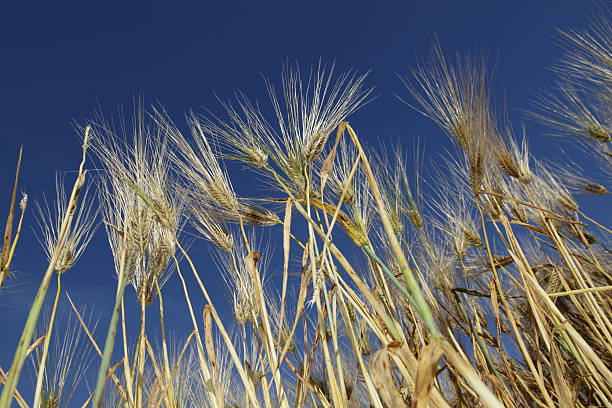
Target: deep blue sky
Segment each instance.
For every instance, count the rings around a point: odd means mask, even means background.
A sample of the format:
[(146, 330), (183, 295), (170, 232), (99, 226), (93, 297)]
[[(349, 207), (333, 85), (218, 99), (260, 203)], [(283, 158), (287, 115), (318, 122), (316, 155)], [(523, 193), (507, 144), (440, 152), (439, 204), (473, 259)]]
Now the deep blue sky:
[[(121, 2), (5, 2), (0, 9), (0, 198), (0, 221), (5, 219), (16, 157), (20, 145), (25, 146), (20, 190), (28, 192), (32, 201), (53, 193), (54, 172), (74, 170), (78, 163), (80, 145), (71, 123), (90, 117), (98, 104), (104, 112), (113, 112), (120, 103), (130, 108), (134, 95), (142, 94), (147, 101), (160, 101), (178, 121), (187, 108), (219, 110), (215, 94), (226, 100), (237, 88), (256, 98), (266, 99), (260, 74), (276, 79), (285, 60), (298, 61), (304, 68), (321, 60), (335, 61), (338, 72), (351, 68), (372, 71), (367, 84), (374, 86), (377, 98), (352, 117), (352, 124), (368, 142), (402, 139), (407, 147), (416, 134), (423, 140), (428, 154), (441, 152), (441, 146), (447, 146), (446, 138), (429, 122), (398, 101), (392, 92), (408, 96), (395, 74), (407, 74), (417, 58), (428, 56), (432, 37), (436, 34), (448, 54), (479, 48), (498, 58), (497, 88), (505, 93), (511, 108), (526, 108), (534, 90), (553, 84), (554, 77), (547, 68), (562, 54), (553, 38), (554, 28), (583, 27), (597, 2), (585, 1), (448, 1), (432, 0), (425, 2), (290, 2)], [(0, 294), (0, 367), (8, 368), (27, 310), (46, 264), (31, 227), (36, 225), (31, 207), (13, 265), (17, 275)], [(93, 307), (100, 320), (98, 335), (105, 332), (116, 284), (105, 236), (101, 230), (76, 267), (65, 276), (64, 285), (78, 304)], [(526, 124), (535, 154), (543, 154), (557, 142), (541, 135), (539, 126)], [(175, 280), (167, 286), (168, 310), (185, 314), (184, 303)], [(222, 300), (222, 288), (212, 265), (203, 278), (216, 292), (216, 299)], [(250, 173), (238, 173), (235, 182), (239, 193), (255, 194), (249, 182)], [(196, 241), (193, 250), (203, 266), (207, 266), (208, 245)], [(187, 319), (176, 320), (174, 330), (182, 335), (189, 330)], [(28, 391), (27, 376), (18, 388)]]

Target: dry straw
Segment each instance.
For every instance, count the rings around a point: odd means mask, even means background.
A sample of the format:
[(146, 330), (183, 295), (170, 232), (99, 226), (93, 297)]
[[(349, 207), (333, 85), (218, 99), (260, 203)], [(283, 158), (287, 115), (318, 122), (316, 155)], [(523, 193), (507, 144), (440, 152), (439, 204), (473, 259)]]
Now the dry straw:
[[(392, 153), (365, 148), (363, 136), (348, 121), (369, 97), (364, 76), (352, 71), (340, 74), (320, 64), (304, 77), (297, 68), (285, 67), (279, 91), (267, 81), (271, 104), (267, 110), (239, 92), (235, 102), (222, 103), (227, 115), (188, 113), (185, 125), (173, 121), (163, 109), (137, 107), (130, 127), (98, 119), (86, 132), (83, 161), (89, 138), (102, 168), (96, 184), (118, 280), (114, 308), (102, 348), (73, 304), (80, 327), (100, 358), (96, 387), (80, 406), (165, 407), (431, 407), (575, 407), (608, 406), (612, 403), (612, 326), (608, 293), (612, 285), (609, 227), (586, 216), (576, 193), (588, 193), (598, 200), (608, 199), (606, 180), (592, 180), (572, 166), (538, 161), (531, 155), (525, 134), (517, 138), (507, 114), (501, 115), (492, 94), (493, 79), (486, 58), (469, 56), (450, 61), (436, 42), (431, 59), (420, 64), (405, 81), (417, 110), (432, 119), (449, 137), (456, 149), (436, 159), (428, 176), (419, 152), (412, 167), (400, 146)], [(85, 197), (83, 162), (72, 195), (59, 194), (57, 210), (43, 210), (43, 242), (50, 261), (9, 371), (0, 371), (3, 387), (0, 408), (8, 408), (13, 397), (22, 408), (28, 404), (16, 387), (26, 355), (36, 355), (34, 407), (57, 407), (75, 403), (50, 374), (80, 367), (76, 358), (64, 353), (67, 364), (52, 365), (50, 343), (62, 337), (63, 323), (53, 327), (62, 273), (70, 269), (91, 237), (94, 209)], [(535, 116), (551, 127), (551, 133), (570, 137), (609, 165), (610, 81), (609, 13), (603, 9), (590, 31), (572, 30), (561, 33), (568, 51), (558, 67), (560, 85), (538, 101)], [(16, 200), (14, 186), (0, 264), (3, 279), (12, 261), (25, 210), (13, 235)], [(217, 270), (193, 257), (180, 238), (184, 230), (217, 247)], [(258, 197), (242, 197), (226, 162), (234, 161), (255, 174), (254, 180), (267, 190)], [(42, 337), (31, 341), (52, 273), (59, 277), (55, 303)], [(182, 303), (192, 326), (189, 332), (167, 337), (175, 308)], [(225, 302), (211, 295), (210, 281), (221, 278), (228, 286)], [(258, 242), (264, 233), (282, 242), (282, 257)], [(163, 283), (178, 278), (184, 299), (171, 298)], [(128, 322), (130, 303), (139, 306), (139, 322)], [(128, 302), (125, 288), (133, 285), (135, 302)], [(161, 331), (152, 330), (150, 320), (159, 318)]]

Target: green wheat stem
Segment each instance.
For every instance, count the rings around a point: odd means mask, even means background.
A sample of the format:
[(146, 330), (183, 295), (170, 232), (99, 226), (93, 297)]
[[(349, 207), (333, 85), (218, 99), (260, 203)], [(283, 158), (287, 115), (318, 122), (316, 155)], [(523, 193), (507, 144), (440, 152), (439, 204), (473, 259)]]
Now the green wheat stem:
[(21, 373), (38, 319), (54, 270), (70, 228), (76, 209), (78, 196), (85, 182), (86, 170), (84, 170), (87, 143), (89, 136), (89, 127), (85, 134), (82, 159), (79, 168), (79, 172), (71, 193), (66, 212), (60, 228), (58, 234), (56, 246), (42, 280), (30, 310), (11, 365), (4, 387), (0, 396), (0, 408), (9, 408)]
[(131, 259), (128, 258), (125, 266), (122, 268), (113, 312), (107, 333), (101, 365), (98, 374), (92, 407), (97, 408), (101, 407), (103, 400), (103, 395), (109, 367), (117, 331), (118, 318), (125, 288), (128, 282), (128, 277), (131, 264)]
[(49, 326), (45, 336), (43, 351), (39, 364), (39, 367), (37, 375), (37, 380), (35, 392), (35, 399), (33, 407), (36, 408), (40, 407), (41, 403), (41, 396), (44, 374), (51, 336), (54, 325), (58, 302), (61, 290), (61, 273), (57, 272), (57, 288), (55, 297), (49, 322)]

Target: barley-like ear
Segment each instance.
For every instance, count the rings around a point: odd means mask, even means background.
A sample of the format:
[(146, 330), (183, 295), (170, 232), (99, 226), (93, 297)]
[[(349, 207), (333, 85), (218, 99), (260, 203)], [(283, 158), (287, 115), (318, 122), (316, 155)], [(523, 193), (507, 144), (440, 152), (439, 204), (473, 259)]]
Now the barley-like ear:
[(219, 248), (225, 251), (231, 251), (234, 245), (234, 239), (223, 220), (221, 215), (217, 214), (211, 206), (197, 200), (195, 200), (190, 196), (187, 202), (188, 208), (188, 213), (190, 217), (191, 223), (201, 236), (202, 238), (211, 242)]
[(45, 197), (43, 204), (37, 203), (41, 233), (39, 240), (44, 249), (49, 261), (57, 249), (60, 254), (54, 266), (57, 273), (63, 273), (70, 269), (78, 259), (92, 238), (97, 228), (97, 218), (99, 210), (95, 205), (93, 199), (89, 195), (87, 186), (82, 189), (80, 199), (81, 203), (76, 209), (72, 225), (66, 236), (62, 248), (56, 248), (60, 229), (65, 214), (68, 209), (67, 197), (62, 176), (56, 175), (56, 197), (51, 209)]
[(338, 144), (333, 165), (331, 165), (327, 182), (326, 198), (329, 193), (333, 202), (338, 202), (344, 190), (345, 192), (343, 202), (347, 205), (351, 205), (356, 201), (355, 186), (355, 179), (349, 183), (349, 178), (352, 168), (358, 160), (358, 153), (352, 144), (348, 142), (346, 137), (342, 137)]
[(529, 115), (550, 127), (552, 135), (568, 137), (581, 138), (604, 144), (611, 140), (610, 106), (590, 102), (584, 92), (576, 88), (571, 84), (560, 82), (558, 94), (548, 91), (543, 92), (534, 103), (537, 110), (543, 113), (533, 113)]
[[(233, 316), (236, 322), (242, 325), (248, 322), (256, 325), (260, 316), (260, 311), (255, 294), (257, 286), (251, 273), (249, 266), (254, 266), (254, 264), (250, 265), (247, 261), (253, 262), (254, 260), (247, 252), (247, 248), (243, 239), (234, 239), (232, 235), (232, 242), (236, 241), (230, 251), (224, 251), (217, 254), (216, 262), (222, 274), (223, 279), (228, 287), (229, 291), (228, 297), (232, 304), (233, 310)], [(266, 253), (262, 256), (260, 252), (257, 252), (257, 268), (265, 273), (269, 260), (270, 260)], [(254, 234), (248, 242), (252, 249), (258, 246)]]
[[(276, 117), (267, 118), (256, 104), (251, 103), (243, 93), (238, 94), (236, 108), (229, 103), (224, 104), (229, 118), (226, 122), (217, 118), (203, 120), (202, 128), (215, 139), (220, 141), (228, 150), (227, 157), (261, 168), (274, 165), (279, 169), (285, 185), (292, 189), (295, 195), (299, 197), (304, 196), (305, 182), (305, 171), (319, 160), (329, 137), (342, 121), (364, 104), (371, 90), (363, 87), (366, 75), (358, 75), (353, 70), (339, 75), (334, 75), (334, 67), (329, 68), (320, 64), (312, 69), (308, 76), (304, 77), (298, 68), (284, 67), (281, 80), (283, 88), (278, 93), (271, 81), (266, 80), (269, 97)], [(266, 178), (271, 175), (265, 171)], [(274, 185), (276, 180), (270, 179)]]
[(208, 136), (204, 133), (206, 128), (193, 113), (189, 113), (187, 118), (193, 141), (191, 143), (163, 112), (156, 112), (156, 120), (167, 132), (175, 148), (171, 156), (173, 164), (179, 172), (184, 181), (181, 187), (187, 202), (190, 218), (196, 228), (204, 238), (227, 250), (231, 249), (232, 241), (229, 237), (224, 224), (228, 222), (239, 222), (241, 215), (245, 213), (249, 221), (269, 225), (277, 224), (277, 220), (272, 213), (240, 203), (227, 173), (221, 162), (215, 145), (211, 144)]
[(404, 84), (420, 106), (415, 109), (435, 122), (462, 148), (466, 150), (473, 149), (475, 145), (492, 136), (493, 117), (490, 105), (490, 78), (487, 73), (487, 61), (485, 55), (479, 59), (469, 57), (463, 58), (458, 57), (455, 66), (448, 64), (438, 42), (434, 42), (431, 60), (420, 64), (412, 73), (415, 82), (403, 79)]
[[(51, 407), (65, 408), (69, 406), (92, 361), (93, 355), (93, 350), (76, 317), (68, 311), (59, 311), (58, 327), (55, 328), (50, 346), (43, 381), (42, 394), (42, 408)], [(42, 347), (38, 347), (29, 357), (35, 369), (37, 370), (42, 353)], [(37, 336), (46, 334), (49, 318), (44, 318), (45, 324), (40, 324), (37, 328)], [(84, 323), (93, 330), (97, 323), (89, 315)]]
[(591, 19), (589, 28), (585, 30), (559, 30), (560, 37), (566, 50), (566, 54), (554, 68), (560, 74), (556, 90), (543, 92), (534, 102), (536, 113), (527, 113), (535, 119), (547, 124), (551, 129), (550, 134), (572, 138), (581, 144), (582, 149), (599, 160), (603, 168), (608, 173), (612, 162), (610, 146), (612, 125), (612, 95), (611, 91), (612, 77), (612, 41), (610, 37), (611, 26), (610, 11), (607, 5), (602, 4), (596, 16)]
[(504, 140), (507, 145), (508, 159), (512, 161), (512, 164), (506, 168), (500, 161), (500, 165), (508, 175), (516, 179), (522, 183), (527, 185), (531, 181), (530, 154), (525, 134), (525, 130), (523, 126), (523, 134), (520, 147), (510, 128), (506, 130), (506, 136)]
[(153, 281), (157, 280), (161, 286), (170, 275), (172, 268), (167, 267), (174, 252), (185, 198), (170, 173), (169, 128), (154, 116), (146, 111), (140, 104), (135, 107), (131, 127), (126, 126), (123, 117), (119, 119), (119, 131), (115, 130), (114, 123), (99, 117), (92, 127), (96, 137), (92, 143), (92, 148), (105, 170), (101, 175), (100, 190), (100, 200), (107, 228), (107, 234), (114, 258), (117, 275), (126, 259), (130, 259), (129, 281), (135, 288), (140, 299), (144, 299), (147, 304), (155, 297)]
[(264, 208), (257, 206), (249, 204), (241, 204), (239, 210), (240, 216), (245, 223), (258, 226), (272, 226), (281, 223), (280, 218), (273, 212)]
[(417, 174), (411, 175), (402, 149), (399, 145), (393, 148), (394, 152), (392, 156), (385, 147), (382, 147), (382, 152), (376, 161), (374, 167), (376, 176), (385, 198), (386, 207), (396, 234), (401, 235), (407, 220), (416, 228), (422, 230), (424, 221), (422, 214), (423, 209), (419, 178), (418, 147), (416, 155), (417, 159), (413, 171)]
[(262, 142), (262, 135), (274, 132), (268, 123), (264, 120), (258, 106), (254, 106), (242, 92), (238, 92), (236, 96), (237, 102), (237, 109), (229, 102), (222, 104), (229, 119), (224, 121), (216, 117), (208, 118), (202, 117), (200, 121), (204, 133), (211, 136), (215, 140), (219, 141), (227, 151), (226, 157), (259, 168), (268, 166), (269, 158), (265, 146)]
[(539, 203), (538, 205), (550, 210), (555, 213), (559, 214), (563, 214), (568, 211), (574, 212), (579, 210), (579, 205), (576, 201), (571, 193), (556, 173), (547, 166), (542, 163), (537, 163), (536, 168), (535, 184), (533, 182), (530, 190), (532, 195)]
[(354, 72), (349, 71), (334, 78), (334, 65), (328, 68), (320, 64), (312, 70), (304, 84), (300, 71), (286, 65), (282, 77), (283, 90), (282, 88), (283, 104), (278, 99), (277, 94), (272, 84), (268, 82), (269, 94), (276, 114), (282, 142), (291, 150), (299, 151), (306, 164), (314, 162), (319, 156), (331, 132), (352, 113), (360, 107), (371, 91), (363, 88), (363, 83), (367, 75), (358, 75)]
[(563, 43), (566, 53), (561, 60), (555, 67), (556, 71), (571, 78), (576, 83), (589, 86), (594, 90), (609, 90), (612, 77), (612, 68), (610, 62), (612, 58), (612, 40), (610, 36), (612, 26), (609, 7), (601, 3), (596, 13), (590, 20), (589, 28), (585, 30), (558, 30), (559, 36)]
[(468, 182), (461, 176), (464, 166), (460, 163), (448, 161), (445, 166), (439, 166), (435, 171), (438, 188), (436, 192), (436, 199), (430, 202), (430, 207), (438, 216), (432, 220), (433, 225), (439, 230), (449, 234), (451, 246), (458, 258), (462, 259), (466, 256), (469, 247), (483, 247), (474, 212), (474, 204), (473, 197), (469, 192)]
[(567, 188), (579, 193), (584, 193), (596, 195), (605, 195), (610, 193), (607, 188), (585, 175), (584, 171), (574, 162), (570, 158), (564, 159), (554, 163), (550, 163), (549, 166), (559, 179)]

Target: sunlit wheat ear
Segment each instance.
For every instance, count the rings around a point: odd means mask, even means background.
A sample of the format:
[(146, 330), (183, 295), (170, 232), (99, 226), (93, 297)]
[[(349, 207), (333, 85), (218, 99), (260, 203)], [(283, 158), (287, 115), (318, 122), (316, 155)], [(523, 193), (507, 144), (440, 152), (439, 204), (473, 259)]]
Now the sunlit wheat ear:
[(429, 202), (430, 207), (438, 215), (432, 221), (436, 228), (447, 233), (452, 240), (452, 248), (459, 259), (463, 259), (466, 255), (469, 247), (482, 247), (483, 245), (474, 212), (474, 203), (473, 198), (469, 192), (466, 181), (461, 175), (463, 167), (460, 163), (447, 161), (446, 166), (437, 168), (436, 182), (438, 186), (435, 199)]
[[(225, 401), (226, 407), (230, 407), (239, 402), (244, 405), (239, 404), (234, 406), (248, 406), (242, 384), (237, 377), (235, 369), (225, 343), (217, 336), (213, 333), (213, 345), (215, 352), (215, 367), (210, 367), (211, 371), (216, 372), (214, 382), (214, 386), (220, 390), (221, 396)], [(185, 398), (186, 402), (184, 406), (203, 407), (213, 407), (215, 403), (211, 399), (211, 394), (206, 392), (206, 388), (211, 386), (210, 382), (206, 381), (202, 376), (202, 371), (197, 368), (198, 364), (198, 359), (195, 347), (191, 347), (188, 355), (184, 356), (179, 365), (178, 371), (182, 372), (181, 378), (174, 377), (175, 388), (180, 389), (184, 389)], [(238, 339), (232, 335), (234, 343), (238, 344)], [(179, 383), (187, 382), (187, 387), (180, 386)]]
[(576, 138), (577, 137), (604, 144), (611, 141), (612, 113), (608, 100), (605, 104), (592, 103), (588, 96), (569, 83), (559, 83), (558, 93), (548, 91), (539, 96), (534, 103), (535, 107), (540, 113), (531, 113), (531, 117), (549, 126), (553, 135)]
[(385, 204), (386, 210), (389, 215), (394, 231), (398, 235), (402, 235), (405, 222), (404, 216), (411, 207), (402, 182), (401, 166), (403, 166), (403, 158), (399, 146), (393, 149), (396, 153), (392, 156), (385, 148), (374, 164), (374, 168), (377, 180), (380, 186), (385, 199)]
[(495, 148), (493, 155), (494, 159), (501, 170), (509, 177), (517, 180), (524, 184), (528, 184), (531, 178), (530, 159), (530, 155), (526, 138), (524, 124), (523, 127), (523, 137), (520, 146), (516, 139), (509, 119), (506, 118), (505, 122), (507, 124), (504, 130), (499, 132), (498, 136), (494, 136), (494, 140), (491, 146)]
[(234, 245), (234, 239), (232, 235), (229, 231), (222, 218), (216, 214), (210, 206), (192, 198), (187, 201), (188, 216), (192, 225), (198, 232), (202, 238), (211, 242), (219, 248), (225, 251), (231, 251)]
[(419, 230), (423, 228), (422, 201), (418, 171), (418, 148), (417, 151), (417, 160), (414, 170), (408, 168), (407, 161), (402, 147), (399, 145), (392, 148), (393, 153), (389, 152), (384, 146), (381, 150), (382, 152), (376, 161), (375, 169), (375, 173), (385, 198), (386, 207), (396, 234), (400, 235), (408, 221)]
[[(247, 224), (258, 226), (273, 226), (281, 223), (279, 217), (274, 212), (258, 206), (251, 204), (245, 203), (241, 203), (239, 210), (240, 216), (243, 222)], [(235, 221), (239, 221), (238, 219)]]
[[(348, 217), (351, 221), (350, 225), (344, 226), (345, 230), (358, 246), (366, 244), (369, 233), (373, 223), (373, 218), (375, 213), (374, 207), (375, 203), (370, 191), (367, 186), (367, 180), (365, 175), (361, 169), (358, 169), (353, 180), (353, 189), (355, 197), (352, 205), (347, 207), (346, 210)], [(354, 232), (349, 230), (354, 228)]]
[(596, 15), (590, 19), (589, 27), (585, 30), (559, 30), (559, 34), (563, 43), (566, 53), (555, 69), (560, 72), (569, 76), (579, 84), (589, 83), (609, 91), (612, 80), (612, 40), (610, 34), (612, 30), (609, 7), (601, 3)]
[(307, 78), (303, 79), (299, 69), (285, 66), (282, 76), (282, 102), (279, 101), (277, 94), (271, 82), (267, 82), (269, 94), (275, 111), (280, 136), (280, 140), (268, 141), (275, 149), (282, 148), (274, 155), (280, 158), (290, 152), (298, 152), (308, 165), (318, 158), (330, 134), (338, 125), (342, 121), (361, 106), (371, 91), (362, 86), (367, 75), (358, 75), (353, 71), (349, 71), (334, 77), (334, 65), (328, 68), (320, 64), (312, 68)]
[(507, 135), (506, 140), (508, 141), (510, 154), (514, 159), (518, 171), (515, 177), (517, 179), (524, 184), (528, 184), (531, 180), (530, 155), (529, 147), (528, 145), (524, 127), (523, 128), (523, 135), (521, 140), (520, 147), (512, 133)]
[(285, 65), (281, 79), (281, 89), (279, 93), (271, 80), (265, 80), (274, 115), (267, 118), (257, 105), (250, 102), (244, 94), (239, 93), (236, 107), (228, 103), (224, 104), (229, 118), (225, 121), (217, 118), (204, 120), (203, 128), (227, 148), (229, 157), (259, 167), (264, 167), (271, 163), (280, 170), (288, 185), (295, 188), (296, 193), (304, 189), (304, 171), (320, 157), (329, 136), (342, 121), (364, 104), (371, 91), (363, 86), (366, 75), (359, 75), (352, 70), (339, 75), (334, 75), (334, 66), (329, 68), (321, 64), (311, 69), (309, 75), (304, 77), (298, 68)]
[[(84, 377), (93, 359), (93, 348), (82, 329), (78, 320), (73, 314), (66, 315), (66, 312), (60, 312), (59, 326), (55, 330), (50, 348), (43, 381), (43, 392), (42, 407), (47, 408), (53, 407), (62, 408), (72, 406), (71, 402), (79, 386), (83, 383)], [(33, 366), (37, 370), (42, 352), (42, 347), (38, 347), (30, 356)], [(48, 330), (47, 326), (49, 319), (41, 319), (47, 324), (40, 324), (37, 328), (37, 338), (46, 334)], [(91, 330), (95, 329), (96, 323), (89, 316), (85, 322)]]
[(454, 65), (448, 64), (438, 44), (434, 43), (433, 57), (430, 62), (423, 64), (413, 71), (413, 83), (407, 80), (403, 81), (420, 107), (415, 109), (436, 122), (463, 151), (464, 159), (464, 175), (475, 194), (481, 189), (486, 174), (495, 159), (509, 175), (526, 179), (515, 159), (504, 142), (499, 127), (490, 95), (491, 89), (491, 77), (487, 72), (487, 61), (484, 56), (479, 59), (470, 57), (458, 58)]
[(422, 189), (422, 182), (421, 175), (423, 156), (422, 148), (417, 140), (414, 144), (414, 157), (411, 170), (405, 161), (398, 159), (398, 165), (404, 190), (408, 196), (409, 203), (410, 205), (406, 211), (406, 216), (413, 226), (419, 230), (422, 230), (424, 226), (424, 218), (423, 214), (424, 200)]
[(184, 204), (184, 198), (170, 174), (168, 139), (168, 130), (152, 118), (141, 106), (136, 106), (130, 127), (126, 126), (122, 117), (120, 121), (119, 133), (115, 133), (113, 125), (100, 118), (92, 127), (97, 136), (92, 147), (104, 170), (100, 177), (100, 196), (109, 240), (114, 258), (118, 275), (123, 262), (130, 259), (129, 281), (135, 288), (139, 298), (149, 304), (155, 296), (154, 280), (163, 285), (173, 270), (167, 266), (174, 252)]
[(489, 168), (483, 177), (482, 186), (482, 190), (491, 193), (489, 194), (478, 194), (477, 201), (493, 220), (497, 220), (502, 214), (505, 202), (503, 196), (504, 190), (507, 185), (506, 181), (501, 173)]
[(353, 144), (345, 138), (342, 138), (338, 146), (336, 157), (327, 181), (328, 186), (326, 191), (330, 193), (334, 203), (338, 202), (343, 191), (346, 190), (343, 201), (347, 205), (352, 205), (355, 200), (355, 196), (354, 181), (349, 182), (349, 176), (352, 168), (358, 157), (358, 153)]
[[(241, 325), (250, 322), (254, 325), (258, 324), (259, 315), (260, 311), (255, 294), (257, 286), (253, 279), (254, 278), (248, 270), (244, 260), (248, 255), (246, 246), (243, 239), (237, 239), (236, 244), (232, 246), (231, 251), (220, 252), (217, 256), (216, 261), (222, 273), (222, 276), (229, 290), (229, 299), (232, 304), (234, 320)], [(254, 235), (248, 240), (252, 250), (256, 250), (259, 255), (257, 262), (258, 269), (264, 276), (270, 259), (269, 253), (264, 249), (260, 248)]]
[(227, 122), (215, 117), (210, 118), (203, 117), (201, 123), (204, 132), (220, 142), (227, 151), (226, 156), (231, 159), (239, 161), (257, 168), (267, 167), (269, 159), (265, 147), (262, 143), (263, 135), (274, 133), (269, 124), (263, 120), (263, 116), (258, 106), (254, 106), (242, 92), (237, 92), (237, 105), (236, 109), (231, 103), (222, 103), (228, 117)]
[(23, 193), (20, 201), (19, 204), (20, 209), (22, 212), (26, 210), (28, 202), (28, 194), (24, 193)]
[(219, 212), (238, 213), (238, 201), (227, 172), (218, 159), (218, 153), (205, 133), (201, 123), (193, 113), (187, 114), (187, 120), (193, 143), (192, 145), (182, 133), (163, 112), (157, 112), (155, 117), (157, 122), (164, 127), (174, 148), (171, 156), (173, 164), (189, 186), (192, 197), (215, 206)]
[(152, 230), (151, 242), (146, 254), (146, 261), (143, 266), (143, 273), (140, 275), (135, 275), (133, 283), (137, 291), (138, 299), (143, 299), (146, 305), (151, 303), (156, 294), (155, 281), (163, 285), (166, 281), (171, 273), (174, 269), (174, 264), (171, 260), (175, 253), (176, 249), (176, 239), (174, 233), (166, 229), (158, 228)]
[[(529, 196), (530, 189), (525, 186), (528, 185), (517, 179), (506, 177), (496, 177), (494, 180), (494, 185), (484, 188), (488, 189), (493, 188), (496, 190), (489, 190), (524, 202), (528, 202), (532, 199)], [(516, 201), (509, 199), (504, 199), (499, 196), (494, 199), (492, 195), (488, 194), (484, 194), (480, 197), (487, 199), (489, 203), (496, 205), (496, 209), (505, 211), (512, 219), (525, 223), (529, 222), (528, 214), (524, 205)], [(530, 170), (529, 183), (531, 183), (531, 172)]]
[(576, 192), (597, 195), (604, 195), (610, 193), (607, 188), (594, 180), (589, 178), (584, 175), (584, 172), (576, 163), (569, 159), (553, 163), (550, 166), (564, 184), (569, 188)]
[(56, 198), (51, 207), (45, 198), (42, 204), (37, 203), (41, 233), (39, 240), (43, 246), (49, 260), (56, 249), (60, 250), (60, 255), (54, 267), (58, 273), (63, 273), (70, 269), (78, 259), (92, 238), (97, 228), (97, 219), (99, 211), (92, 198), (88, 193), (88, 188), (84, 186), (80, 198), (81, 203), (76, 208), (72, 224), (64, 241), (63, 248), (56, 248), (61, 224), (67, 211), (71, 211), (68, 207), (68, 199), (64, 185), (63, 176), (56, 175)]
[(463, 58), (458, 57), (455, 66), (448, 64), (439, 44), (434, 42), (431, 60), (420, 64), (412, 73), (414, 80), (403, 79), (405, 85), (420, 107), (415, 109), (435, 122), (462, 148), (467, 149), (477, 138), (486, 138), (491, 118), (490, 99), (490, 78), (487, 74), (487, 62), (484, 56), (479, 59), (469, 57)]
[[(291, 325), (294, 319), (292, 312), (295, 311), (295, 307), (289, 301), (289, 305), (286, 305), (283, 312), (284, 316), (281, 316), (280, 303), (278, 297), (267, 294), (266, 297), (266, 303), (270, 317), (271, 326), (274, 333), (274, 337), (279, 341), (279, 349), (287, 347), (287, 353), (292, 354), (296, 352), (297, 348), (297, 340), (295, 335), (290, 340)], [(296, 300), (297, 294), (296, 296), (292, 298)], [(289, 295), (288, 300), (292, 299)]]

